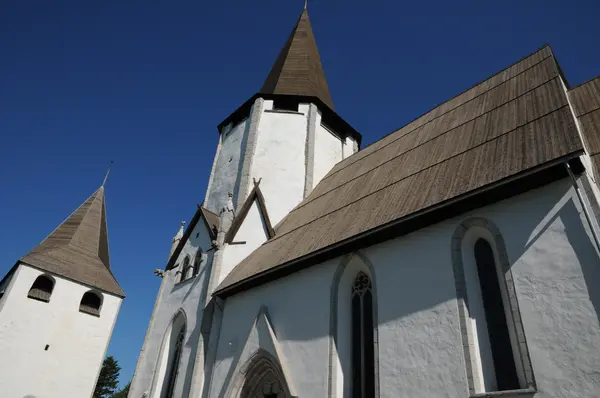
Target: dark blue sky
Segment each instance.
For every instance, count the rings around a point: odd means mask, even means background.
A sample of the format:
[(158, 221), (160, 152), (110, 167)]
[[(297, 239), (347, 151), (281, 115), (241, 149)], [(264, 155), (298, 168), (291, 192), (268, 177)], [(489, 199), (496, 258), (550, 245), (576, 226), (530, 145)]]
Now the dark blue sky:
[[(258, 90), (302, 9), (303, 0), (155, 1), (121, 0), (86, 1), (1, 0), (0, 27), (0, 277), (22, 256), (38, 243), (101, 184), (109, 159), (115, 162), (106, 190), (112, 267), (126, 295), (108, 352), (121, 362), (123, 385), (132, 375), (161, 280), (151, 272), (165, 265), (171, 241), (182, 219), (189, 220), (202, 201), (218, 137), (215, 126)], [(499, 2), (479, 1), (315, 0), (309, 3), (309, 12), (337, 112), (363, 134), (363, 143), (367, 145), (549, 42), (570, 82), (573, 86), (600, 74), (599, 1), (516, 0)]]

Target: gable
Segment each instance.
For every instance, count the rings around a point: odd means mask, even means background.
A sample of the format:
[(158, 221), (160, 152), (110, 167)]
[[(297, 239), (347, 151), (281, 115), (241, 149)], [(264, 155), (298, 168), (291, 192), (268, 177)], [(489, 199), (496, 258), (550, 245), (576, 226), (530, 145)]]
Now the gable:
[(197, 210), (185, 231), (182, 238), (173, 253), (170, 257), (166, 267), (167, 270), (174, 268), (177, 263), (185, 258), (181, 256), (182, 252), (190, 240), (191, 239), (196, 240), (200, 238), (200, 235), (195, 236), (203, 232), (207, 238), (208, 242), (201, 246), (204, 251), (208, 250), (212, 245), (212, 241), (216, 239), (217, 230), (218, 230), (219, 217), (215, 214), (200, 206), (199, 205)]

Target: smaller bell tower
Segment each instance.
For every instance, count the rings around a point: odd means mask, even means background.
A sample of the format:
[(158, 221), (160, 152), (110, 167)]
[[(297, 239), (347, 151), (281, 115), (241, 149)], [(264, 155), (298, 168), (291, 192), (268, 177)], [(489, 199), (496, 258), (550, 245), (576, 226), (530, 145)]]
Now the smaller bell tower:
[(74, 398), (91, 397), (104, 359), (124, 294), (110, 269), (110, 262), (104, 193), (102, 185), (62, 223), (38, 245), (25, 256), (21, 258), (0, 282), (0, 340), (0, 397), (20, 397), (29, 396), (53, 398)]
[(252, 189), (252, 182), (260, 180), (262, 190), (272, 224), (275, 225), (303, 200), (336, 163), (356, 152), (360, 144), (361, 136), (333, 110), (333, 103), (307, 11), (305, 7), (269, 73), (260, 91), (252, 97), (219, 125), (220, 140), (214, 160), (204, 204), (209, 210), (218, 213), (227, 201), (228, 194), (232, 194), (235, 208), (239, 210)]

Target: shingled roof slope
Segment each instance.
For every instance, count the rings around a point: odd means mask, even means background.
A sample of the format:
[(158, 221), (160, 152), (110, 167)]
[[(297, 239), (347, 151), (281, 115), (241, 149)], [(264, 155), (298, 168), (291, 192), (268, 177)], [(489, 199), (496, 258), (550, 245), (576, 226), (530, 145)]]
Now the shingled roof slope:
[(533, 54), (423, 115), (405, 126), (337, 164), (304, 200), (278, 225), (275, 236), (236, 266), (218, 288), (217, 295), (245, 284), (250, 280), (339, 245), (358, 235), (426, 211), (514, 175), (556, 160), (580, 154), (583, 148), (569, 107), (556, 62), (550, 48), (546, 46)]
[(49, 272), (116, 295), (122, 297), (126, 296), (110, 270), (110, 264), (104, 192), (104, 187), (100, 187), (44, 240), (19, 261)]
[(317, 97), (333, 110), (333, 104), (318, 50), (315, 38), (306, 8), (305, 8), (281, 51), (263, 85), (260, 92), (264, 94), (281, 94)]
[(591, 80), (572, 89), (569, 93), (575, 113), (579, 120), (585, 142), (586, 142), (586, 148), (592, 162), (596, 179), (600, 177), (598, 173), (600, 170), (600, 76)]

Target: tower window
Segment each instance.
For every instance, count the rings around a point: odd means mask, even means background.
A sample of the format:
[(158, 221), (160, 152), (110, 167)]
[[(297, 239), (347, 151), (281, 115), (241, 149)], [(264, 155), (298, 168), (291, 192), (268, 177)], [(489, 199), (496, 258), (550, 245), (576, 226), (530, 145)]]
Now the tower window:
[(28, 293), (27, 297), (36, 300), (44, 302), (49, 302), (54, 286), (54, 279), (47, 275), (39, 275), (36, 279), (32, 285)]
[(352, 286), (351, 312), (352, 372), (352, 398), (366, 398), (375, 396), (374, 361), (374, 334), (373, 301), (371, 286), (371, 281), (368, 275), (361, 271), (357, 275)]
[(276, 110), (298, 112), (299, 106), (298, 101), (292, 98), (287, 98), (283, 98), (275, 99), (273, 103), (273, 109)]
[(100, 317), (100, 311), (102, 303), (102, 298), (101, 294), (91, 291), (87, 291), (83, 296), (80, 303), (79, 310), (81, 312)]
[(480, 284), (483, 306), (486, 321), (492, 359), (496, 381), (496, 390), (500, 391), (516, 389), (520, 388), (510, 337), (508, 323), (505, 313), (494, 253), (489, 243), (484, 239), (480, 238), (475, 242), (474, 253), (478, 277)]

